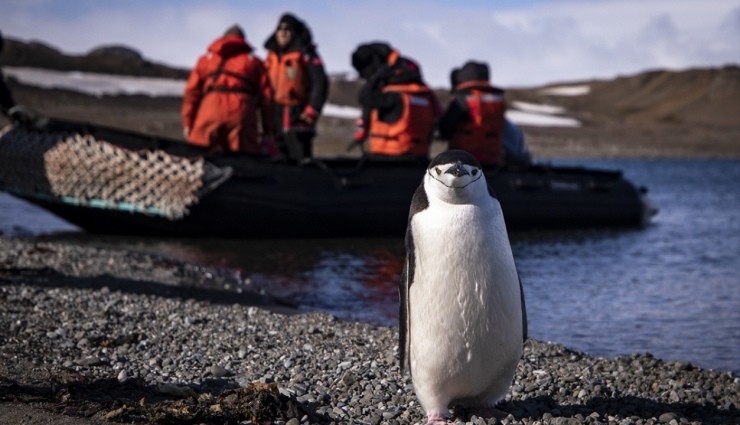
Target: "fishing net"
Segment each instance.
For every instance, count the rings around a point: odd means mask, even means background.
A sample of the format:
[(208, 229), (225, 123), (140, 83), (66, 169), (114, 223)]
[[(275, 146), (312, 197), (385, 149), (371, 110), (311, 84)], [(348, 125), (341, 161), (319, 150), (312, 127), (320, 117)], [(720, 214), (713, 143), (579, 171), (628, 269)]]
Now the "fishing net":
[(0, 130), (0, 188), (20, 195), (91, 207), (108, 208), (167, 217), (171, 219), (181, 218), (189, 212), (188, 207), (194, 205), (204, 195), (228, 178), (230, 170), (217, 167), (199, 158), (187, 158), (174, 156), (160, 150), (129, 150), (95, 138), (91, 135), (69, 132), (50, 132), (10, 126)]

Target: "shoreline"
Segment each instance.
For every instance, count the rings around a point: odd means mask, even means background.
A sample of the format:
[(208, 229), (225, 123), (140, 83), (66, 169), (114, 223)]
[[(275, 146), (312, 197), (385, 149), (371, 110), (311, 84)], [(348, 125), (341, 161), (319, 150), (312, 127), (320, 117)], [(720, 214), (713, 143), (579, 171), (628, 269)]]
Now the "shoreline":
[[(306, 424), (310, 423), (405, 424), (419, 423), (423, 418), (408, 375), (400, 373), (397, 356), (397, 329), (342, 321), (321, 313), (299, 313), (264, 292), (246, 287), (233, 276), (147, 254), (0, 237), (0, 356), (0, 421), (29, 424), (152, 423), (261, 423)], [(601, 359), (556, 344), (529, 339), (511, 391), (499, 407), (512, 414), (503, 421), (472, 419), (459, 409), (455, 411), (458, 419), (476, 424), (583, 423), (740, 423), (740, 377), (730, 372), (703, 369), (686, 362), (662, 361), (647, 353)], [(242, 293), (222, 291), (224, 284), (243, 287)]]
[[(526, 139), (534, 160), (541, 162), (556, 158), (593, 159), (616, 158), (729, 158), (740, 159), (740, 126), (694, 125), (683, 123), (649, 123), (631, 122), (624, 117), (608, 116), (600, 121), (586, 122), (580, 127), (544, 127), (522, 126)], [(11, 80), (9, 86), (18, 104), (25, 105), (51, 117), (113, 127), (182, 141), (180, 110), (182, 99), (178, 97), (153, 97), (141, 95), (92, 96), (70, 90), (37, 88)], [(314, 142), (315, 156), (338, 156), (359, 157), (359, 151), (345, 152), (355, 129), (355, 120), (324, 116), (318, 121), (317, 136)], [(447, 143), (433, 142), (431, 156), (445, 148)], [(0, 128), (8, 123), (5, 117), (0, 115)]]

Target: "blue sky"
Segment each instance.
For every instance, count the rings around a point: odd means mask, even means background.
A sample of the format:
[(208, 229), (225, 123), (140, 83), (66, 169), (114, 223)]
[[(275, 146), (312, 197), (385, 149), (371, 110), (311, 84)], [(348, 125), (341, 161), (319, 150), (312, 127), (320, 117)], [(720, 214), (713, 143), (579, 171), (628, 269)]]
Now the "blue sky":
[(447, 87), (450, 70), (471, 59), (489, 62), (493, 82), (505, 87), (530, 86), (595, 78), (610, 78), (656, 68), (679, 69), (740, 64), (740, 0), (464, 0), (450, 1), (268, 0), (264, 1), (122, 0), (0, 0), (0, 29), (6, 37), (42, 41), (67, 53), (82, 54), (95, 47), (106, 44), (124, 44), (134, 48), (151, 60), (189, 68), (210, 42), (233, 23), (239, 23), (246, 31), (248, 40), (264, 58), (262, 44), (274, 29), (278, 18), (284, 11), (291, 11), (309, 23), (329, 73), (352, 72), (350, 54), (359, 43), (378, 40), (387, 41), (420, 63), (427, 81), (437, 87)]

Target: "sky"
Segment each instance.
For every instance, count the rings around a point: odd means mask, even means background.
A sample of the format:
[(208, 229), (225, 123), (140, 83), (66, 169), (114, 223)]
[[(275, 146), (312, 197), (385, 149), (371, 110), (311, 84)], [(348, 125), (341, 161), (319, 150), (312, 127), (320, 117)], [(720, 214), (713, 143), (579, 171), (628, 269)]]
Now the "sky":
[(275, 28), (280, 14), (290, 11), (308, 23), (328, 73), (355, 75), (350, 62), (351, 53), (360, 43), (383, 40), (420, 64), (427, 82), (436, 87), (449, 87), (449, 72), (469, 60), (484, 61), (489, 64), (493, 83), (505, 87), (528, 87), (590, 79), (607, 79), (654, 69), (682, 70), (694, 67), (712, 67), (740, 64), (740, 0), (407, 0), (362, 1), (358, 0), (200, 0), (0, 0), (0, 30), (5, 37), (41, 41), (68, 54), (83, 54), (100, 45), (122, 44), (133, 48), (152, 61), (187, 68), (191, 67), (210, 43), (234, 23), (241, 25), (259, 57), (265, 58), (263, 43)]

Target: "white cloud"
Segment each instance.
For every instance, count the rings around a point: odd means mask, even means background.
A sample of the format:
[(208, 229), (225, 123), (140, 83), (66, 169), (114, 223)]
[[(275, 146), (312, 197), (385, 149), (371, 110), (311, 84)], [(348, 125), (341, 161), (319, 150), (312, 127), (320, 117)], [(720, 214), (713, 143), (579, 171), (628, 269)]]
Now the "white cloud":
[[(139, 50), (149, 59), (185, 67), (191, 66), (212, 40), (235, 21), (243, 26), (251, 43), (264, 55), (261, 47), (282, 13), (290, 10), (308, 22), (329, 72), (351, 72), (350, 54), (358, 44), (375, 40), (387, 40), (420, 63), (429, 82), (436, 86), (448, 86), (449, 71), (470, 59), (485, 60), (491, 65), (493, 81), (504, 86), (523, 86), (592, 78), (607, 78), (659, 67), (678, 69), (696, 66), (715, 66), (740, 62), (740, 5), (737, 0), (628, 0), (524, 2), (525, 6), (502, 9), (477, 3), (468, 6), (466, 2), (401, 2), (386, 0), (370, 2), (344, 2), (329, 0), (306, 2), (279, 0), (261, 3), (237, 1), (201, 2), (148, 1), (104, 2), (85, 0), (19, 2), (0, 0), (0, 28), (7, 36), (40, 39), (67, 52), (82, 53), (102, 44), (127, 44)], [(60, 13), (62, 7), (70, 9), (69, 13)]]

